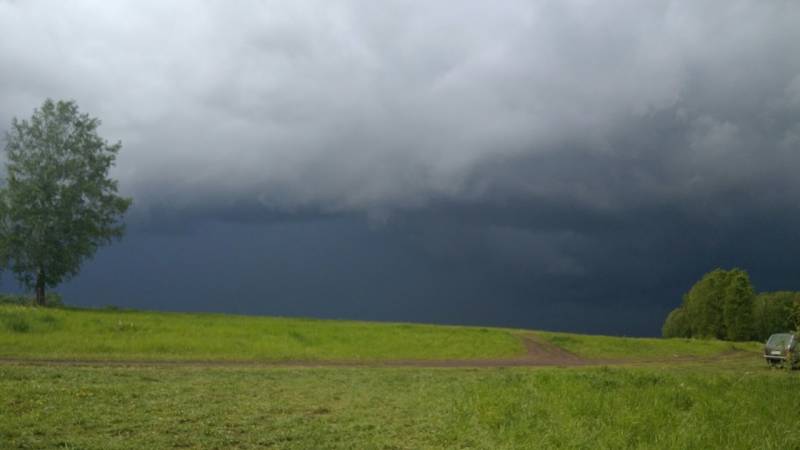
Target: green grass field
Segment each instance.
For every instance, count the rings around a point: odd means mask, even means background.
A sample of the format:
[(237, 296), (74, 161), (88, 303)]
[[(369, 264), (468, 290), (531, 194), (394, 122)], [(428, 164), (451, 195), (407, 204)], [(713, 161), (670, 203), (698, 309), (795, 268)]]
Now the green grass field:
[[(0, 357), (42, 359), (119, 360), (196, 360), (278, 361), (293, 360), (324, 361), (338, 360), (379, 361), (403, 359), (465, 359), (510, 358), (523, 355), (524, 349), (519, 337), (525, 330), (471, 327), (243, 316), (216, 314), (202, 314), (80, 309), (47, 309), (0, 304)], [(582, 357), (591, 359), (658, 360), (676, 357), (708, 357), (736, 351), (758, 351), (760, 343), (734, 343), (710, 340), (631, 338), (558, 333), (537, 331), (532, 334)]]
[(524, 353), (524, 346), (510, 330), (468, 327), (260, 317), (211, 314), (165, 313), (161, 312), (49, 309), (4, 305), (0, 305), (0, 357), (52, 359), (131, 360), (239, 360), (243, 361), (320, 360), (350, 360), (377, 361), (391, 359), (459, 359), (513, 357)]
[(674, 338), (670, 339), (654, 338), (634, 338), (547, 332), (537, 331), (536, 335), (553, 344), (582, 357), (596, 359), (659, 360), (673, 358), (698, 357), (708, 357), (741, 351), (750, 352), (757, 352), (763, 347), (763, 343), (751, 342), (731, 342), (715, 340), (685, 339)]
[[(768, 370), (753, 343), (735, 344), (713, 341), (642, 339), (533, 332), (541, 338), (584, 357), (605, 361), (594, 366), (493, 368), (281, 367), (229, 367), (214, 365), (213, 361), (329, 360), (388, 361), (395, 359), (491, 358), (512, 357), (522, 352), (518, 330), (231, 316), (227, 315), (44, 309), (0, 306), (0, 356), (21, 359), (91, 359), (92, 365), (70, 366), (39, 365), (26, 361), (0, 364), (0, 448), (124, 449), (133, 448), (285, 448), (290, 449), (365, 448), (369, 449), (530, 448), (777, 449), (800, 448), (796, 394), (800, 389), (800, 371)], [(104, 365), (103, 360), (209, 360), (208, 365)]]
[(3, 448), (123, 449), (128, 448), (289, 448), (293, 449), (370, 448), (418, 449), (423, 448), (525, 448), (784, 449), (800, 447), (800, 435), (797, 424), (797, 398), (800, 376), (781, 371), (771, 371), (745, 363), (744, 368), (712, 367), (454, 369), (320, 368), (136, 368), (0, 366), (0, 440)]

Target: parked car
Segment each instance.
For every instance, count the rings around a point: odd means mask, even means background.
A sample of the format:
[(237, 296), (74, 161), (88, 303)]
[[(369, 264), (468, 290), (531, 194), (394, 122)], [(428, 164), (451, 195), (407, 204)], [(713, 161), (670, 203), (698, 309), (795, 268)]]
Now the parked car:
[(794, 368), (800, 361), (800, 345), (798, 345), (798, 336), (792, 333), (778, 333), (770, 336), (764, 347), (764, 357), (766, 361), (771, 367), (782, 366), (789, 363)]

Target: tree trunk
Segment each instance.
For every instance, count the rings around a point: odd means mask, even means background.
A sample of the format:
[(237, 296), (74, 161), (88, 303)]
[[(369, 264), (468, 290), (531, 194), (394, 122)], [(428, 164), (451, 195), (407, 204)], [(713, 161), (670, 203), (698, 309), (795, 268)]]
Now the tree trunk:
[(41, 269), (37, 275), (36, 288), (35, 287), (36, 298), (36, 304), (39, 306), (46, 306), (45, 286), (44, 271)]

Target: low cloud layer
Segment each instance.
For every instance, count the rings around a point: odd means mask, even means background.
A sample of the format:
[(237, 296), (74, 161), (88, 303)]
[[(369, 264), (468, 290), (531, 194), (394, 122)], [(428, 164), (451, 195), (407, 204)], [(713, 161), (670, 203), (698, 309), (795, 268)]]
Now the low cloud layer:
[(201, 219), (242, 224), (305, 224), (335, 218), (366, 217), (367, 228), (396, 243), (405, 232), (420, 236), (418, 260), (435, 261), (438, 255), (474, 263), (471, 274), (488, 264), (513, 275), (487, 276), (486, 286), (522, 285), (509, 299), (541, 294), (550, 304), (572, 305), (623, 302), (602, 285), (641, 275), (645, 303), (661, 314), (691, 279), (716, 264), (748, 264), (771, 287), (798, 274), (778, 273), (742, 235), (795, 239), (800, 189), (800, 75), (800, 6), (790, 1), (639, 2), (537, 1), (383, 2), (90, 2), (0, 1), (0, 126), (28, 114), (47, 97), (76, 99), (83, 110), (102, 119), (104, 137), (124, 142), (116, 170), (123, 191), (136, 199), (131, 219), (146, 233), (183, 232)]

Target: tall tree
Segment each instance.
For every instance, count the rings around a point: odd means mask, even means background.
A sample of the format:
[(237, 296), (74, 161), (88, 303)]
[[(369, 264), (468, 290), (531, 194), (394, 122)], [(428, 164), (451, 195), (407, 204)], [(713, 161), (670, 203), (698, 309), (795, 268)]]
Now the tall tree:
[(54, 101), (48, 98), (29, 120), (12, 119), (11, 130), (6, 133), (6, 184), (0, 190), (0, 260), (4, 267), (10, 266), (20, 282), (36, 292), (36, 303), (42, 305), (46, 303), (45, 288), (53, 287), (77, 274), (83, 262), (94, 255), (98, 248), (123, 235), (125, 226), (120, 220), (133, 200), (118, 195), (118, 183), (107, 175), (121, 147), (119, 142), (110, 144), (96, 133), (101, 121), (79, 112), (75, 101)]
[(754, 322), (753, 311), (755, 294), (748, 275), (742, 270), (738, 269), (734, 269), (728, 272), (728, 284), (724, 291), (723, 314), (723, 319), (725, 326), (725, 337), (727, 340), (738, 341), (748, 340), (752, 338), (754, 334)]
[(685, 296), (684, 305), (693, 337), (716, 338), (721, 339), (725, 337), (725, 325), (723, 317), (723, 308), (725, 291), (729, 280), (729, 273), (721, 269), (716, 269), (704, 275), (702, 279), (695, 284)]
[(689, 336), (703, 338), (712, 338), (732, 340), (748, 340), (763, 332), (762, 329), (772, 329), (774, 325), (766, 321), (773, 321), (774, 314), (771, 310), (771, 305), (756, 302), (754, 290), (747, 273), (740, 269), (725, 270), (715, 269), (702, 277), (684, 296), (682, 305), (670, 313), (665, 322), (662, 331), (665, 337)]

